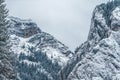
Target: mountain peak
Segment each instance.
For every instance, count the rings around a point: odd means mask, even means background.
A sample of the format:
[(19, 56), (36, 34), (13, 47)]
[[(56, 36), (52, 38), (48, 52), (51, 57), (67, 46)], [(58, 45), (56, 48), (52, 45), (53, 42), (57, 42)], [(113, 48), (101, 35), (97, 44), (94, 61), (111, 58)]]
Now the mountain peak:
[[(109, 3), (99, 5), (94, 9), (91, 23), (89, 35), (88, 36), (88, 40), (79, 47), (76, 50), (76, 54), (74, 58), (70, 61), (69, 62), (67, 66), (61, 70), (60, 75), (60, 80), (120, 80), (120, 42), (120, 1), (118, 0), (114, 0), (116, 1), (107, 2)], [(69, 66), (71, 67), (68, 67)]]
[(96, 6), (96, 7), (93, 12), (93, 15), (91, 21), (91, 25), (89, 33), (88, 40), (93, 40), (97, 42), (98, 42), (104, 38), (106, 38), (110, 35), (110, 31), (118, 31), (120, 27), (119, 24), (120, 26), (120, 1), (118, 0), (114, 0), (116, 1), (112, 1), (105, 4), (106, 3)]
[(89, 33), (88, 40), (93, 40), (98, 41), (106, 37), (107, 37), (107, 33), (109, 29), (109, 26), (107, 26), (106, 15), (105, 17), (106, 12), (105, 7), (106, 9), (106, 5), (104, 4), (102, 4), (98, 6), (94, 9), (93, 14), (91, 21), (91, 25)]
[(18, 75), (21, 79), (22, 80), (57, 80), (58, 73), (66, 64), (67, 66), (67, 62), (71, 59), (74, 54), (74, 53), (69, 50), (69, 48), (49, 34), (40, 30), (36, 23), (35, 23), (31, 20), (22, 20), (18, 18), (10, 17), (9, 20), (11, 25), (10, 26), (8, 31), (10, 34), (10, 51), (14, 53), (15, 58), (15, 62), (13, 64), (17, 71), (19, 75)]
[(41, 31), (37, 25), (36, 23), (29, 19), (30, 20), (23, 20), (19, 18), (14, 17), (10, 17), (7, 19), (9, 19), (11, 24), (10, 29), (10, 33), (15, 34), (20, 37), (27, 38), (32, 36), (36, 34), (41, 32)]

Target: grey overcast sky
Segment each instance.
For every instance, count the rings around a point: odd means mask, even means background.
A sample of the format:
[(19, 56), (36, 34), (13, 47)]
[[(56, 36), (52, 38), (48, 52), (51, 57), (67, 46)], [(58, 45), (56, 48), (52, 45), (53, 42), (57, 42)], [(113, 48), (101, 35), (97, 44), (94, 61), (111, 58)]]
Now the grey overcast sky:
[(88, 34), (89, 31), (92, 14), (93, 11), (96, 5), (106, 2), (108, 0), (6, 0), (7, 6), (7, 7), (9, 10), (9, 15), (11, 16), (18, 17), (24, 19), (31, 19), (38, 24), (39, 27), (44, 31), (51, 34), (60, 41), (69, 47), (72, 51), (78, 46), (85, 41), (86, 41)]

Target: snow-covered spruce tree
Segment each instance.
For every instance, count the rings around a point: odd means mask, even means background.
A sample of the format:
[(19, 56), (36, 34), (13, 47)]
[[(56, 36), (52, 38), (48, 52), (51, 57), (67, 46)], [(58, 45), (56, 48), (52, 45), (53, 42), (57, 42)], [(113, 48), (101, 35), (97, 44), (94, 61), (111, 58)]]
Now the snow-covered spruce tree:
[(8, 14), (8, 10), (6, 9), (6, 5), (4, 3), (5, 1), (4, 0), (0, 0), (0, 80), (15, 80), (15, 76), (13, 68), (10, 61), (11, 61), (10, 58), (10, 56), (8, 44), (8, 40), (9, 38), (7, 32), (8, 22), (6, 18)]

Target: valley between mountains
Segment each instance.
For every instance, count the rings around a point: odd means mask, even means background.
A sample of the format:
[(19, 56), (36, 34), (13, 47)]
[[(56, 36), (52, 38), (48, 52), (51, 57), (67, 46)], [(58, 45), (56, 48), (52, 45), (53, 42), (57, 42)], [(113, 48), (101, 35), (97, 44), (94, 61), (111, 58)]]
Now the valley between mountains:
[[(114, 0), (116, 1), (109, 1), (111, 2), (101, 4), (95, 7), (92, 17), (91, 22), (90, 30), (89, 32), (87, 41), (86, 41), (77, 48), (76, 48), (75, 52), (73, 52), (64, 44), (48, 33), (44, 32), (40, 28), (36, 23), (31, 20), (26, 20), (14, 17), (10, 17), (6, 18), (9, 20), (10, 25), (8, 31), (8, 32), (10, 36), (10, 41), (9, 43), (10, 49), (9, 49), (12, 54), (12, 58), (13, 60), (12, 64), (14, 68), (12, 68), (16, 71), (14, 72), (17, 77), (17, 79), (15, 80), (120, 80), (120, 1), (118, 0)], [(14, 80), (12, 79), (5, 79), (8, 80)]]

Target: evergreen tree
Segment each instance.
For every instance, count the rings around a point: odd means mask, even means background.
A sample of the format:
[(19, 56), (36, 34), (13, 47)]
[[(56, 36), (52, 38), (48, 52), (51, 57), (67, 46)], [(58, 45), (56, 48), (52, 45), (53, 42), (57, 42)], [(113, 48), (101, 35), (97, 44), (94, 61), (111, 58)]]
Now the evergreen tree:
[(7, 32), (8, 22), (6, 18), (8, 14), (8, 10), (6, 9), (6, 5), (4, 3), (5, 1), (4, 0), (0, 0), (0, 80), (15, 80), (15, 75), (13, 69), (13, 68), (10, 61), (11, 61), (10, 58), (9, 48), (7, 42), (8, 44), (8, 40), (9, 38)]

